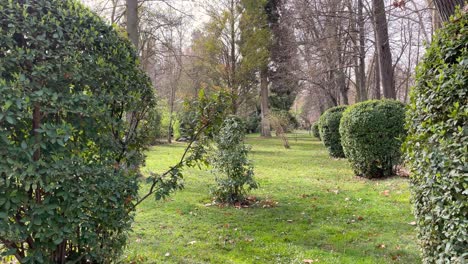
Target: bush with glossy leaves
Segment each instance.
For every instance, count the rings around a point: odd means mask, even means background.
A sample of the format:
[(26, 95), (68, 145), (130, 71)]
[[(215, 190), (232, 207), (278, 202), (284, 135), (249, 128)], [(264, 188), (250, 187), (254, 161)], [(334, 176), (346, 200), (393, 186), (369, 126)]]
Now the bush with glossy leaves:
[(379, 178), (394, 175), (396, 166), (401, 163), (401, 149), (402, 140), (405, 135), (404, 123), (405, 115), (405, 107), (403, 103), (393, 100), (373, 100), (363, 102), (350, 106), (343, 114), (340, 125), (341, 143), (346, 157), (350, 163), (356, 175), (368, 178)]
[(259, 188), (254, 178), (253, 167), (248, 159), (249, 148), (244, 145), (245, 127), (241, 119), (235, 116), (228, 116), (224, 121), (218, 133), (214, 138), (216, 148), (212, 157), (213, 172), (216, 176), (217, 185), (212, 188), (212, 193), (218, 202), (234, 204), (238, 202), (242, 203), (245, 199), (246, 194), (250, 190)]
[(319, 120), (319, 131), (320, 137), (323, 143), (327, 149), (331, 157), (338, 158), (345, 158), (341, 144), (341, 137), (339, 131), (339, 127), (341, 118), (344, 111), (346, 110), (347, 106), (338, 106), (329, 109), (323, 113)]
[(423, 60), (417, 68), (416, 83), (411, 92), (410, 99), (411, 100), (406, 119), (408, 134), (405, 144), (406, 160), (411, 169), (411, 182), (412, 198), (424, 263), (466, 263), (468, 259), (468, 161), (468, 21), (468, 13), (458, 15), (437, 32)]
[(67, 262), (106, 263), (117, 260), (126, 242), (127, 234), (133, 220), (133, 210), (132, 201), (137, 197), (139, 168), (143, 161), (144, 139), (137, 129), (138, 122), (145, 116), (148, 109), (154, 106), (154, 96), (150, 81), (137, 65), (137, 56), (132, 44), (115, 29), (76, 1), (68, 0), (26, 0), (18, 1), (6, 0), (0, 2), (0, 209), (0, 242), (3, 247), (2, 255), (14, 255), (21, 263), (63, 263)]

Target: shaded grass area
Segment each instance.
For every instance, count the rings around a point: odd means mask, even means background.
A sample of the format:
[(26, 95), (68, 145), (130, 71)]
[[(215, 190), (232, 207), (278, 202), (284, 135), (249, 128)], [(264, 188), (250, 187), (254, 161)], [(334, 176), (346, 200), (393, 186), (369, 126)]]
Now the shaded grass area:
[[(409, 200), (408, 179), (396, 177), (378, 181), (367, 180), (355, 177), (346, 161), (330, 159), (321, 142), (305, 134), (289, 135), (291, 150), (284, 149), (279, 138), (263, 139), (251, 134), (246, 141), (253, 147), (250, 156), (255, 166), (255, 176), (261, 187), (252, 193), (257, 199), (277, 203), (276, 207), (266, 208), (260, 206), (238, 209), (231, 207), (204, 206), (211, 201), (208, 187), (214, 183), (213, 176), (208, 170), (186, 170), (186, 188), (174, 194), (166, 201), (147, 200), (138, 209), (134, 226), (125, 255), (125, 262), (146, 263), (303, 263), (307, 259), (319, 263), (420, 263), (414, 228), (409, 223), (413, 221)], [(157, 146), (149, 151), (146, 169), (161, 173), (177, 161), (186, 145), (178, 144)]]

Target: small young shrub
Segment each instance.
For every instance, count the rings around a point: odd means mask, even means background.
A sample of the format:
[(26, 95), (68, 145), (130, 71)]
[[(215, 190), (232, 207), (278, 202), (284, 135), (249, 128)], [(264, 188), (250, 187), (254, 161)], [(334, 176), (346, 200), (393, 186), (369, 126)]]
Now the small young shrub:
[(405, 107), (403, 103), (393, 100), (373, 100), (359, 103), (349, 107), (343, 114), (340, 125), (341, 142), (345, 155), (349, 161), (356, 175), (368, 178), (376, 178), (394, 175), (394, 167), (400, 163), (401, 151), (401, 140), (405, 135), (404, 125), (405, 111)]
[(254, 176), (253, 167), (247, 157), (249, 149), (244, 145), (245, 127), (241, 120), (237, 117), (229, 115), (223, 123), (219, 133), (214, 138), (216, 149), (213, 154), (212, 160), (212, 164), (216, 178), (217, 186), (212, 189), (212, 193), (218, 202), (233, 204), (239, 202), (243, 202), (248, 191), (259, 187), (253, 177)]
[(339, 129), (340, 122), (343, 112), (346, 110), (347, 106), (338, 106), (329, 109), (323, 113), (319, 120), (319, 131), (320, 137), (326, 147), (328, 151), (330, 156), (336, 158), (341, 158), (345, 157), (342, 149), (340, 136)]
[(468, 263), (468, 169), (467, 165), (468, 147), (468, 13), (458, 15), (437, 32), (423, 60), (417, 68), (416, 83), (411, 92), (409, 108), (407, 112), (406, 125), (408, 129), (408, 136), (405, 143), (406, 160), (411, 170), (411, 182), (412, 198), (422, 252), (423, 263)]
[(318, 121), (313, 124), (311, 130), (312, 128), (312, 133), (314, 137), (318, 138), (319, 140), (321, 139), (319, 129), (319, 123)]

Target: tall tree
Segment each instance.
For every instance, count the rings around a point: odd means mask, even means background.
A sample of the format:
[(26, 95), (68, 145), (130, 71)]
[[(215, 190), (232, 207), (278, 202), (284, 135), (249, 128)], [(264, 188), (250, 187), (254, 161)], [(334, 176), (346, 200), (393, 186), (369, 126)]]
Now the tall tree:
[(127, 31), (129, 38), (132, 42), (138, 51), (139, 44), (138, 25), (138, 1), (136, 0), (126, 0), (126, 7), (127, 27)]
[(384, 0), (373, 0), (373, 13), (375, 21), (376, 39), (376, 49), (377, 49), (379, 65), (380, 69), (381, 81), (383, 89), (384, 97), (389, 98), (396, 99), (396, 93), (395, 86), (394, 73), (392, 61), (392, 56), (391, 52), (388, 31), (388, 27), (386, 15), (385, 10)]
[(271, 137), (271, 130), (269, 118), (270, 111), (269, 102), (269, 90), (268, 69), (270, 54), (271, 33), (268, 27), (267, 16), (265, 10), (266, 0), (242, 0), (242, 6), (243, 10), (240, 27), (241, 27), (241, 43), (240, 48), (242, 55), (242, 60), (241, 65), (244, 73), (253, 72), (258, 72), (260, 79), (260, 93), (261, 123), (261, 136), (266, 137)]
[(359, 65), (357, 82), (358, 96), (359, 101), (364, 101), (368, 98), (366, 86), (365, 62), (366, 56), (365, 37), (366, 39), (365, 30), (365, 20), (363, 15), (363, 11), (364, 7), (363, 4), (363, 0), (358, 0), (358, 7), (357, 21), (359, 33), (359, 49), (358, 53), (359, 61), (358, 65)]
[(292, 19), (295, 16), (286, 7), (286, 0), (267, 0), (265, 8), (268, 24), (271, 34), (270, 57), (269, 78), (271, 85), (269, 100), (272, 108), (278, 110), (289, 111), (296, 98), (298, 87), (298, 79), (296, 75), (297, 61), (296, 55), (297, 53), (297, 47), (293, 30)]

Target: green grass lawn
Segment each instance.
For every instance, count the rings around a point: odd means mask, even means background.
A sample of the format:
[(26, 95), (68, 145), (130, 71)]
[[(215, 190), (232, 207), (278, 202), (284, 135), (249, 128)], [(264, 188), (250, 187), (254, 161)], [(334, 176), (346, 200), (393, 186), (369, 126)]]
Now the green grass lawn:
[[(304, 259), (317, 263), (420, 263), (415, 234), (415, 227), (409, 224), (413, 219), (409, 200), (408, 179), (398, 177), (382, 180), (367, 180), (355, 177), (346, 161), (330, 159), (321, 142), (305, 134), (289, 135), (291, 150), (284, 149), (279, 138), (263, 139), (256, 135), (250, 135), (246, 142), (253, 147), (250, 155), (255, 167), (255, 176), (261, 187), (251, 194), (267, 204), (277, 203), (276, 207), (266, 208), (260, 206), (238, 209), (231, 207), (204, 206), (210, 202), (209, 189), (214, 183), (213, 175), (207, 170), (186, 170), (185, 175), (186, 188), (174, 194), (166, 201), (147, 200), (138, 209), (133, 229), (125, 255), (125, 262), (144, 263), (304, 263)], [(186, 145), (178, 143), (153, 147), (148, 153), (146, 170), (162, 172), (179, 159)]]

